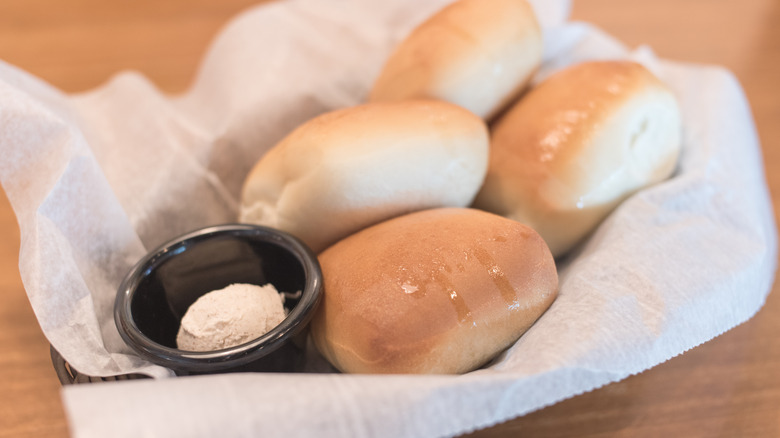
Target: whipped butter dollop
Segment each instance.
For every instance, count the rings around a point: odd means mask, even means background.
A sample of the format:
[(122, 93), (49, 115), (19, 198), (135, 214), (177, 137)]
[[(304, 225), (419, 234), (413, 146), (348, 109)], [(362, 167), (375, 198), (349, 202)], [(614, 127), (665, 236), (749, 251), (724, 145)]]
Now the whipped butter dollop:
[(285, 317), (284, 295), (278, 292), (272, 284), (261, 286), (239, 283), (230, 285), (223, 289), (212, 291), (202, 296), (189, 307), (181, 321), (181, 325), (177, 337), (178, 349), (190, 351), (211, 351), (227, 348), (247, 342), (266, 333), (282, 322)]

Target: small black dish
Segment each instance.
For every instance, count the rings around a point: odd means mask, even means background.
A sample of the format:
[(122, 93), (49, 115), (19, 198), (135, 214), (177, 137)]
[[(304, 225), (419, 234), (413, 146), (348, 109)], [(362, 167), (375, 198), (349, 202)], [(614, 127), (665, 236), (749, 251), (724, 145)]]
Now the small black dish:
[[(126, 275), (119, 288), (114, 309), (115, 322), (121, 336), (128, 345), (142, 357), (154, 363), (172, 369), (179, 375), (236, 371), (284, 371), (284, 361), (273, 357), (272, 353), (279, 349), (291, 349), (288, 341), (306, 327), (320, 301), (322, 293), (322, 274), (316, 257), (308, 247), (292, 235), (267, 227), (243, 224), (230, 224), (209, 227), (194, 231), (174, 239), (148, 254)], [(298, 299), (287, 299), (285, 305), (289, 310), (287, 317), (268, 333), (247, 343), (229, 348), (207, 352), (184, 351), (176, 348), (176, 338), (181, 320), (189, 306), (201, 296), (211, 291), (223, 288), (234, 283), (246, 283), (260, 285), (271, 283), (278, 291), (291, 292), (302, 291)]]

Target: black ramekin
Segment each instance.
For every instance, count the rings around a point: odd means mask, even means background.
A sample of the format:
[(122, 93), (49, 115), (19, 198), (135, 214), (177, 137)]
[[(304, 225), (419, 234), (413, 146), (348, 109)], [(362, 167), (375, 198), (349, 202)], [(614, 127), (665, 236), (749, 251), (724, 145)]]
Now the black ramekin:
[[(173, 239), (147, 255), (126, 275), (119, 288), (114, 309), (115, 322), (121, 336), (128, 345), (143, 358), (173, 370), (178, 374), (205, 373), (253, 369), (252, 364), (269, 361), (267, 356), (286, 344), (307, 325), (320, 301), (322, 293), (322, 274), (315, 254), (298, 239), (287, 233), (267, 227), (244, 224), (229, 224), (203, 228)], [(260, 285), (271, 283), (278, 291), (291, 292), (302, 291), (300, 298), (285, 301), (289, 314), (279, 325), (260, 337), (241, 345), (209, 352), (194, 352), (176, 349), (176, 339), (181, 319), (190, 305), (201, 296), (213, 290), (221, 289), (233, 283), (246, 283)], [(269, 368), (259, 367), (260, 370), (285, 371), (277, 366)]]

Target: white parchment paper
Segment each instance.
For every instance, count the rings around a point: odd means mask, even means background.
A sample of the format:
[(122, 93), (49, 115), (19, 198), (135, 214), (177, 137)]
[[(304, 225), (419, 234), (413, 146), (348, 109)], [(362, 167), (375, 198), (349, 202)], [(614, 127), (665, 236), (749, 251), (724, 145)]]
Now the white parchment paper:
[[(232, 374), (66, 387), (64, 399), (74, 437), (131, 436), (310, 436), (415, 437), (448, 436), (488, 426), (643, 371), (716, 336), (750, 318), (761, 306), (772, 285), (777, 259), (776, 231), (764, 177), (760, 149), (748, 105), (736, 79), (723, 69), (662, 61), (645, 48), (633, 51), (587, 24), (565, 22), (569, 6), (566, 0), (533, 1), (545, 29), (545, 62), (536, 81), (567, 65), (593, 58), (632, 58), (644, 63), (673, 88), (680, 100), (685, 120), (684, 149), (675, 177), (628, 199), (560, 267), (560, 295), (551, 308), (517, 343), (487, 368), (461, 376), (363, 376), (328, 374)], [(139, 372), (162, 378), (172, 374), (137, 357), (120, 340), (110, 313), (121, 277), (150, 249), (177, 235), (201, 226), (235, 221), (240, 184), (253, 163), (291, 129), (320, 112), (361, 103), (391, 48), (414, 26), (450, 0), (415, 1), (289, 0), (254, 8), (236, 17), (214, 42), (200, 68), (195, 86), (181, 97), (164, 96), (139, 74), (124, 73), (96, 91), (69, 96), (9, 65), (0, 63), (0, 178), (21, 227), (20, 271), (32, 305), (47, 338), (77, 370), (93, 376)]]

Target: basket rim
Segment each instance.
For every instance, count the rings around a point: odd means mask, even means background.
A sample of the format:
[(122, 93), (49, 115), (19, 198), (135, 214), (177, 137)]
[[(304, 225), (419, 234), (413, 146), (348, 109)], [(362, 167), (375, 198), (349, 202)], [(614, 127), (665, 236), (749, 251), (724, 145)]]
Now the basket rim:
[(60, 382), (63, 386), (74, 384), (91, 383), (140, 379), (147, 379), (151, 377), (143, 374), (134, 373), (132, 374), (123, 374), (114, 376), (100, 377), (88, 375), (80, 372), (71, 366), (57, 350), (50, 344), (50, 354), (53, 367)]

